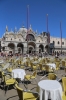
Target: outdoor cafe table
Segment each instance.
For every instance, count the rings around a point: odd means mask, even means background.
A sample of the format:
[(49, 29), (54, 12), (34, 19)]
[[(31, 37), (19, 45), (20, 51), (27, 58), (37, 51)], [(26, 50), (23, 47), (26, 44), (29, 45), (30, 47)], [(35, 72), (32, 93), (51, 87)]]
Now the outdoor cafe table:
[(25, 70), (21, 69), (15, 69), (13, 70), (12, 71), (12, 77), (14, 78), (18, 78), (22, 80), (23, 80), (25, 75), (26, 75)]
[(40, 96), (40, 100), (47, 100), (49, 99), (54, 100), (62, 100), (62, 88), (59, 82), (55, 80), (43, 80), (38, 83)]

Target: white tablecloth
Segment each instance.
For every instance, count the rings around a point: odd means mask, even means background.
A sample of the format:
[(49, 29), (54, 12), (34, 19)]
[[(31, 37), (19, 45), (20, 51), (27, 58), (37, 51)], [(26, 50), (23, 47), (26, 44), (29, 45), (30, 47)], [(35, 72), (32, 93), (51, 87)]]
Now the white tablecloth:
[(4, 63), (4, 61), (2, 60), (0, 60), (0, 64)]
[(3, 70), (4, 70), (10, 66), (10, 63), (8, 63), (4, 66)]
[(25, 75), (26, 75), (25, 70), (21, 69), (15, 69), (13, 70), (12, 71), (12, 77), (15, 78), (21, 78), (19, 79), (23, 80)]
[(36, 64), (40, 63), (37, 61), (33, 61), (35, 62), (31, 62), (36, 65)]
[(18, 59), (19, 61), (19, 58), (18, 57), (15, 61), (16, 63)]
[(56, 69), (56, 64), (54, 63), (49, 63), (46, 65), (50, 65), (48, 66), (52, 68), (51, 69), (53, 68)]
[(40, 96), (40, 100), (49, 100), (47, 99), (56, 100), (62, 100), (62, 88), (59, 82), (55, 80), (43, 80), (39, 82), (38, 85), (40, 89), (39, 88), (40, 92), (39, 90)]

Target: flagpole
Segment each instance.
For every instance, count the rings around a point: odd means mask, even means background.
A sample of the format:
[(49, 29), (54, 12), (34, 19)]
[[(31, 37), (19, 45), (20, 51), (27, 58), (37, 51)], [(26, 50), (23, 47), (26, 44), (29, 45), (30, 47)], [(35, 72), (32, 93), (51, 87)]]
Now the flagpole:
[[(48, 13), (46, 16), (46, 20), (47, 28), (47, 33), (48, 35)], [(47, 40), (48, 46), (49, 46), (49, 42), (48, 37), (47, 35)], [(49, 47), (48, 48), (48, 53), (49, 51)]]
[(28, 34), (29, 22), (29, 5), (27, 5), (27, 54), (28, 52)]
[(60, 20), (60, 29), (61, 41), (61, 55), (62, 53), (62, 24)]
[(48, 32), (48, 14), (46, 15), (47, 17), (47, 34)]

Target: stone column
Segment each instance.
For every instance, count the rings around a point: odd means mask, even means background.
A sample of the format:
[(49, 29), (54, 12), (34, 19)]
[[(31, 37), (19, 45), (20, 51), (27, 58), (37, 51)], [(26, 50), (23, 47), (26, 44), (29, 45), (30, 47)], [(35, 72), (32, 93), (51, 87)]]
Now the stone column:
[(27, 43), (23, 43), (24, 47), (23, 50), (23, 54), (27, 53)]
[(15, 43), (15, 48), (14, 49), (15, 53), (18, 53), (17, 43)]
[(27, 47), (24, 47), (23, 52), (23, 54), (26, 54), (27, 52)]
[(39, 44), (36, 44), (36, 52), (39, 53)]

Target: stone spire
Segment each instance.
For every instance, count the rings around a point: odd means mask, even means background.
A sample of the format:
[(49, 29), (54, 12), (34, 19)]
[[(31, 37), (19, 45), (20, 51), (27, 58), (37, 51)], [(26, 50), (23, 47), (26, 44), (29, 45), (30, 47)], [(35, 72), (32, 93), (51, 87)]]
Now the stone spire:
[(17, 28), (15, 26), (14, 33), (18, 32), (17, 31)]
[(12, 33), (12, 29), (11, 27), (11, 31)]
[(39, 32), (36, 30), (35, 34), (37, 34)]
[(26, 27), (24, 25), (24, 21), (22, 27), (22, 28)]
[(6, 24), (6, 32), (8, 32), (8, 26)]
[(30, 30), (32, 30), (31, 23), (29, 29)]
[(42, 32), (43, 37), (44, 35), (42, 30)]
[(37, 34), (37, 29), (36, 32)]

